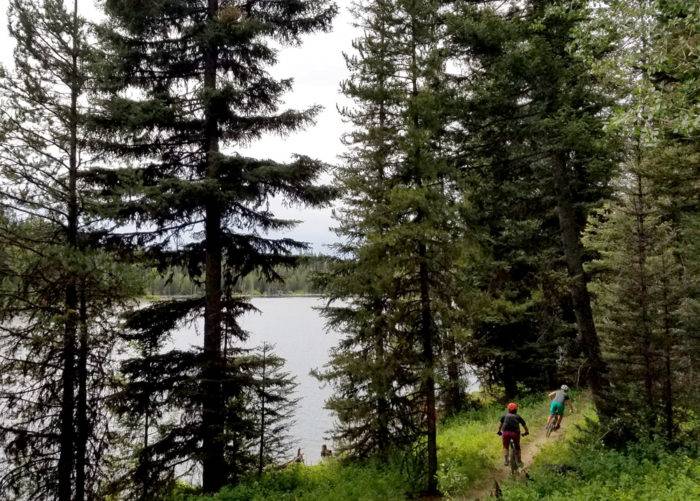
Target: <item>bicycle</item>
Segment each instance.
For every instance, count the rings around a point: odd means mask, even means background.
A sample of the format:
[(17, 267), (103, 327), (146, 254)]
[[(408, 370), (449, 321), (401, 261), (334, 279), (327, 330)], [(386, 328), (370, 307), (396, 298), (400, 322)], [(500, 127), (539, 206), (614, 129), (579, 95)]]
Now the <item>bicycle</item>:
[(549, 438), (552, 432), (556, 429), (556, 424), (557, 418), (558, 417), (554, 416), (550, 420), (546, 426), (545, 431), (546, 429), (546, 438)]
[[(516, 477), (519, 467), (517, 452), (514, 441), (511, 437), (509, 444), (509, 453), (508, 462), (511, 470), (511, 474)], [(528, 435), (527, 433), (521, 435), (524, 437)]]

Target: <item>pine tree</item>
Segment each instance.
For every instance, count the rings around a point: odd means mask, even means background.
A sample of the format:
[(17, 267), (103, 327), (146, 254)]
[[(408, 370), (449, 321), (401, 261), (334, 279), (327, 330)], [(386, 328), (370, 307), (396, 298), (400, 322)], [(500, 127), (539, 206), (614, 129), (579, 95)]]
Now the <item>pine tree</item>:
[[(487, 153), (489, 168), (505, 167), (504, 173), (515, 194), (515, 200), (527, 200), (527, 194), (531, 194), (535, 217), (517, 214), (515, 227), (505, 224), (501, 231), (515, 232), (515, 237), (532, 235), (532, 223), (540, 231), (550, 232), (554, 223), (560, 248), (542, 253), (540, 258), (565, 264), (568, 297), (578, 329), (579, 345), (587, 360), (588, 376), (598, 410), (604, 415), (609, 414), (605, 394), (608, 384), (591, 307), (583, 265), (586, 258), (581, 243), (581, 234), (588, 210), (606, 198), (614, 164), (614, 150), (603, 130), (603, 118), (610, 105), (608, 97), (601, 93), (592, 80), (590, 63), (578, 54), (571, 43), (588, 14), (586, 2), (531, 1), (500, 8), (497, 2), (477, 7), (468, 2), (457, 4), (463, 14), (454, 20), (455, 48), (474, 72), (464, 79), (471, 87), (466, 89), (468, 108), (483, 114), (470, 124), (466, 134), (477, 137), (476, 149), (466, 160), (479, 166), (481, 154)], [(544, 272), (539, 277), (557, 284), (562, 281), (555, 275)], [(554, 296), (543, 304), (551, 303), (553, 311), (561, 310), (560, 301)], [(497, 183), (502, 179), (497, 175), (490, 178)], [(468, 137), (465, 142), (474, 145), (473, 139)], [(544, 238), (549, 250), (550, 239)], [(488, 135), (495, 129), (498, 134)]]
[[(624, 424), (621, 438), (629, 439), (652, 435), (663, 430), (668, 439), (672, 440), (675, 433), (674, 417), (678, 403), (674, 396), (681, 387), (678, 376), (688, 371), (688, 360), (684, 355), (689, 345), (680, 333), (678, 320), (682, 298), (687, 297), (686, 283), (675, 278), (683, 274), (680, 264), (675, 257), (677, 236), (669, 222), (663, 220), (663, 211), (655, 204), (648, 187), (651, 183), (639, 173), (632, 173), (621, 188), (620, 201), (607, 209), (589, 230), (590, 246), (600, 252), (600, 258), (593, 263), (597, 272), (594, 288), (604, 350), (615, 384), (615, 392), (610, 397), (615, 401), (618, 415)], [(636, 429), (629, 423), (640, 423)]]
[[(437, 493), (437, 377), (442, 364), (441, 350), (446, 334), (452, 330), (453, 298), (463, 277), (458, 265), (464, 259), (462, 201), (456, 194), (459, 175), (443, 151), (450, 99), (445, 77), (445, 55), (440, 49), (442, 37), (441, 2), (385, 1), (358, 3), (355, 10), (367, 34), (355, 42), (356, 55), (347, 58), (352, 76), (343, 89), (356, 103), (346, 114), (355, 127), (349, 138), (350, 148), (346, 167), (340, 170), (339, 183), (344, 191), (346, 208), (340, 215), (339, 232), (346, 242), (338, 248), (345, 258), (334, 265), (327, 280), (329, 299), (339, 303), (326, 310), (332, 323), (348, 334), (339, 346), (324, 377), (336, 383), (337, 394), (328, 404), (342, 419), (337, 436), (345, 446), (360, 455), (386, 452), (389, 446), (406, 446), (412, 434), (420, 433), (427, 492)], [(398, 434), (387, 444), (385, 431)]]
[[(185, 265), (192, 278), (203, 276), (204, 297), (199, 301), (173, 303), (178, 318), (204, 314), (203, 352), (156, 354), (159, 363), (170, 363), (171, 387), (162, 391), (178, 397), (171, 402), (191, 418), (187, 424), (161, 435), (148, 446), (164, 460), (160, 465), (149, 465), (166, 471), (174, 464), (189, 461), (201, 464), (204, 492), (214, 492), (241, 473), (234, 465), (238, 452), (230, 441), (239, 431), (240, 381), (230, 372), (236, 364), (224, 357), (224, 324), (233, 324), (243, 305), (224, 292), (253, 270), (259, 270), (269, 279), (277, 278), (275, 265), (295, 263), (294, 253), (305, 246), (290, 239), (273, 240), (260, 234), (270, 230), (284, 230), (294, 223), (276, 218), (265, 205), (272, 195), (281, 194), (291, 201), (315, 206), (327, 202), (332, 190), (312, 184), (325, 165), (301, 155), (288, 164), (242, 157), (234, 149), (267, 133), (287, 134), (311, 122), (318, 109), (277, 111), (283, 94), (292, 87), (289, 80), (276, 80), (265, 71), (278, 57), (271, 40), (297, 44), (305, 34), (328, 28), (336, 8), (327, 0), (296, 0), (284, 2), (198, 0), (178, 2), (111, 0), (104, 3), (110, 20), (100, 28), (103, 47), (107, 54), (103, 62), (104, 112), (93, 121), (106, 132), (101, 146), (117, 157), (134, 160), (135, 168), (107, 169), (90, 180), (104, 186), (103, 196), (117, 207), (112, 216), (142, 227), (134, 239), (149, 246), (150, 253), (166, 265)], [(159, 304), (150, 319), (162, 336), (175, 325), (157, 318), (169, 308)], [(179, 248), (179, 238), (188, 233), (193, 242)], [(144, 324), (140, 329), (147, 333), (151, 328)]]
[(346, 202), (337, 213), (339, 225), (336, 232), (345, 241), (336, 248), (341, 259), (331, 262), (330, 269), (318, 278), (329, 302), (324, 311), (330, 326), (345, 334), (343, 341), (333, 352), (330, 362), (318, 377), (332, 384), (335, 392), (326, 405), (339, 419), (333, 436), (339, 450), (353, 457), (387, 456), (391, 448), (409, 448), (418, 438), (420, 420), (411, 406), (410, 394), (417, 381), (414, 375), (402, 374), (402, 365), (406, 358), (416, 363), (411, 344), (403, 339), (401, 330), (394, 327), (391, 318), (391, 269), (385, 266), (385, 257), (392, 250), (383, 238), (389, 230), (391, 222), (386, 195), (397, 182), (391, 177), (397, 149), (395, 139), (398, 135), (401, 89), (393, 78), (397, 71), (392, 45), (395, 19), (393, 2), (385, 1), (355, 3), (352, 10), (356, 22), (367, 34), (353, 43), (355, 54), (346, 56), (347, 64), (352, 73), (351, 79), (343, 83), (343, 91), (357, 103), (358, 109), (344, 109), (343, 113), (356, 127), (347, 141), (350, 148), (344, 164), (336, 170), (337, 185), (342, 186)]
[(88, 132), (83, 121), (89, 80), (87, 29), (75, 3), (51, 0), (41, 3), (17, 0), (10, 2), (10, 33), (16, 42), (13, 70), (3, 72), (0, 87), (4, 104), (0, 113), (3, 140), (0, 146), (0, 173), (3, 192), (0, 202), (10, 217), (3, 221), (0, 237), (8, 255), (4, 270), (10, 281), (0, 300), (3, 388), (3, 417), (1, 438), (6, 461), (0, 479), (2, 492), (25, 498), (55, 497), (65, 500), (97, 496), (104, 476), (104, 455), (109, 437), (108, 419), (101, 404), (109, 390), (107, 385), (116, 328), (114, 310), (123, 306), (139, 287), (128, 267), (113, 263), (113, 257), (100, 249), (94, 220), (85, 212), (90, 199), (82, 192), (81, 176), (94, 160), (85, 145)]
[[(668, 13), (680, 14), (679, 4), (640, 1), (634, 2), (608, 2), (605, 9), (597, 10), (595, 23), (617, 36), (617, 50), (601, 63), (600, 73), (620, 89), (622, 104), (613, 123), (627, 137), (619, 201), (602, 218), (602, 222), (594, 221), (591, 240), (594, 248), (605, 250), (599, 265), (608, 272), (598, 279), (596, 286), (601, 292), (598, 300), (604, 338), (617, 379), (614, 397), (629, 419), (643, 419), (652, 426), (651, 432), (663, 431), (668, 441), (673, 441), (676, 431), (678, 393), (687, 386), (681, 382), (682, 375), (692, 371), (692, 353), (697, 352), (697, 337), (682, 319), (685, 313), (692, 311), (697, 295), (697, 283), (692, 274), (695, 253), (687, 245), (688, 237), (694, 233), (692, 220), (697, 220), (697, 167), (697, 154), (693, 154), (692, 128), (683, 127), (692, 108), (683, 97), (688, 89), (665, 69), (663, 63), (671, 34), (666, 24)], [(682, 34), (675, 42), (672, 51), (684, 56), (693, 52), (675, 51), (687, 40)], [(625, 438), (643, 435), (645, 430), (632, 430)], [(682, 27), (692, 9), (681, 14)], [(639, 393), (645, 396), (644, 406), (637, 401)], [(692, 82), (693, 69), (686, 76)], [(666, 127), (673, 123), (673, 133)], [(611, 294), (620, 295), (615, 301)]]
[(257, 469), (258, 475), (262, 475), (264, 467), (277, 461), (289, 455), (293, 442), (289, 435), (289, 429), (292, 423), (293, 414), (299, 400), (293, 396), (298, 386), (293, 376), (283, 370), (286, 361), (282, 358), (275, 355), (273, 346), (266, 343), (255, 350), (253, 364), (254, 394), (252, 410), (255, 416), (254, 421), (257, 432), (257, 436), (252, 446), (257, 450)]

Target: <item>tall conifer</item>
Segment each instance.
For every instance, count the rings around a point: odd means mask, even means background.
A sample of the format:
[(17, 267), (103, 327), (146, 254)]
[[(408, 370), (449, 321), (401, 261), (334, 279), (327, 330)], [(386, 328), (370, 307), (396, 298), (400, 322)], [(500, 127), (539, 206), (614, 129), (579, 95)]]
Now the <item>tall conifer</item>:
[[(573, 40), (589, 14), (586, 2), (530, 1), (503, 6), (499, 1), (475, 7), (471, 2), (459, 3), (467, 14), (466, 22), (455, 21), (457, 47), (477, 71), (465, 81), (477, 86), (477, 91), (469, 94), (469, 101), (478, 106), (488, 105), (488, 114), (483, 118), (486, 132), (496, 125), (506, 133), (497, 138), (506, 145), (506, 155), (512, 144), (518, 145), (517, 154), (505, 161), (519, 168), (512, 187), (521, 192), (535, 194), (535, 204), (542, 204), (545, 219), (539, 219), (542, 229), (548, 230), (553, 221), (547, 212), (555, 214), (560, 249), (546, 257), (551, 260), (561, 258), (566, 270), (570, 301), (579, 335), (579, 346), (587, 360), (587, 374), (598, 410), (605, 416), (610, 412), (605, 395), (608, 384), (587, 287), (588, 279), (583, 268), (586, 257), (580, 240), (588, 210), (601, 202), (609, 192), (608, 186), (614, 167), (614, 150), (603, 128), (604, 118), (611, 105), (610, 100), (593, 81), (590, 62), (575, 51)], [(477, 125), (467, 132), (482, 137), (486, 145), (497, 146)], [(503, 161), (503, 152), (491, 148), (490, 161)]]
[(82, 174), (94, 163), (94, 155), (86, 146), (88, 132), (84, 120), (89, 79), (89, 37), (86, 23), (79, 15), (77, 2), (15, 0), (10, 3), (10, 33), (16, 41), (14, 68), (3, 73), (0, 87), (3, 104), (1, 114), (3, 140), (0, 149), (0, 173), (3, 192), (0, 202), (13, 216), (3, 223), (0, 236), (10, 255), (5, 267), (11, 286), (3, 292), (0, 310), (2, 328), (3, 418), (1, 438), (6, 451), (1, 480), (2, 491), (29, 498), (52, 496), (65, 500), (97, 496), (105, 475), (103, 458), (109, 438), (108, 421), (102, 402), (108, 392), (108, 381), (116, 327), (115, 313), (135, 291), (128, 267), (113, 263), (113, 257), (100, 250), (96, 222), (89, 213), (90, 197), (83, 191)]
[[(437, 493), (437, 385), (442, 343), (451, 328), (452, 311), (462, 275), (459, 265), (463, 256), (462, 200), (457, 194), (460, 177), (444, 150), (450, 97), (445, 78), (445, 54), (441, 51), (443, 3), (434, 1), (388, 0), (358, 3), (356, 10), (366, 34), (355, 42), (356, 54), (348, 58), (352, 76), (343, 88), (356, 104), (346, 114), (354, 125), (346, 167), (341, 169), (339, 178), (347, 206), (340, 215), (340, 233), (348, 244), (340, 247), (347, 258), (336, 265), (328, 282), (330, 299), (346, 303), (327, 310), (333, 322), (348, 331), (348, 337), (341, 343), (326, 377), (337, 382), (339, 393), (329, 404), (342, 417), (340, 437), (359, 454), (385, 451), (388, 445), (402, 445), (402, 438), (420, 432), (427, 492)], [(383, 443), (379, 433), (397, 430), (394, 443)]]
[[(235, 150), (266, 133), (287, 134), (311, 122), (318, 109), (277, 111), (283, 94), (291, 88), (291, 81), (272, 78), (266, 68), (277, 61), (273, 40), (296, 45), (306, 33), (328, 29), (336, 8), (327, 0), (294, 0), (285, 2), (196, 0), (180, 2), (109, 0), (104, 4), (110, 20), (100, 29), (106, 56), (104, 63), (104, 113), (94, 121), (118, 141), (105, 140), (101, 145), (116, 157), (134, 160), (134, 168), (107, 170), (92, 179), (105, 185), (104, 195), (116, 202), (115, 217), (131, 221), (142, 228), (136, 237), (165, 263), (185, 265), (193, 278), (203, 277), (204, 293), (202, 300), (178, 303), (174, 311), (158, 305), (151, 322), (169, 331), (176, 323), (159, 323), (158, 312), (179, 316), (204, 315), (202, 352), (172, 353), (172, 370), (199, 382), (180, 393), (177, 379), (167, 393), (180, 395), (177, 404), (186, 410), (192, 421), (153, 442), (150, 447), (170, 459), (160, 466), (167, 468), (187, 459), (201, 464), (204, 491), (213, 492), (240, 473), (235, 469), (229, 439), (235, 432), (237, 414), (227, 406), (242, 391), (223, 352), (225, 324), (234, 325), (242, 303), (224, 292), (252, 270), (260, 270), (269, 278), (276, 278), (275, 265), (294, 262), (293, 252), (305, 246), (292, 240), (266, 238), (264, 231), (288, 229), (293, 223), (276, 218), (266, 206), (272, 196), (280, 194), (290, 201), (317, 206), (329, 200), (330, 190), (313, 184), (324, 165), (301, 155), (288, 164), (240, 156)], [(186, 233), (192, 241), (179, 247), (179, 238)], [(188, 447), (180, 447), (179, 440), (187, 441)], [(146, 323), (143, 332), (153, 331)], [(140, 186), (129, 184), (135, 178)]]

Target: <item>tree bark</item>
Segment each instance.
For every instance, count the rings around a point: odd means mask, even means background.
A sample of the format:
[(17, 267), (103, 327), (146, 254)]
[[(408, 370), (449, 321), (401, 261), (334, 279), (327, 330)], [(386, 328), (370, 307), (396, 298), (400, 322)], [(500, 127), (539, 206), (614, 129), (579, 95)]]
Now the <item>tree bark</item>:
[(377, 444), (379, 457), (386, 459), (388, 454), (389, 444), (389, 406), (388, 395), (391, 390), (386, 375), (385, 356), (385, 348), (383, 310), (382, 301), (377, 301), (375, 307), (375, 320), (374, 331), (375, 353), (375, 365), (378, 372), (376, 383), (376, 388), (377, 398), (376, 402), (377, 422)]
[[(219, 201), (213, 198), (206, 207), (205, 238), (206, 242), (205, 301), (204, 351), (203, 356), (203, 404), (202, 415), (203, 437), (203, 489), (205, 493), (214, 493), (221, 489), (227, 480), (227, 471), (224, 453), (224, 405), (222, 389), (222, 372), (223, 368), (222, 351), (222, 245), (220, 239), (222, 213)], [(207, 158), (207, 176), (211, 179), (218, 180), (219, 128), (218, 122), (208, 104), (205, 111), (206, 117), (205, 143)], [(204, 85), (205, 90), (211, 92), (217, 87), (218, 47), (212, 44), (207, 49), (205, 56)], [(219, 7), (218, 0), (208, 0), (207, 16), (210, 23), (216, 22)]]
[(456, 344), (454, 336), (449, 332), (445, 338), (445, 349), (447, 361), (446, 365), (447, 371), (447, 386), (445, 404), (445, 413), (449, 416), (459, 413), (463, 408), (464, 400), (464, 396)]
[[(65, 297), (66, 320), (64, 334), (62, 354), (63, 360), (60, 441), (60, 449), (58, 465), (58, 497), (60, 501), (71, 501), (72, 493), (72, 480), (75, 456), (75, 438), (74, 421), (75, 399), (74, 387), (75, 383), (75, 365), (78, 307), (78, 295), (75, 276), (68, 276)], [(77, 145), (78, 113), (77, 107), (79, 90), (78, 81), (78, 1), (74, 0), (72, 46), (72, 61), (73, 81), (71, 87), (71, 100), (68, 120), (70, 132), (69, 153), (67, 239), (68, 247), (75, 251), (78, 246), (78, 223), (79, 213), (77, 187), (78, 164)]]
[[(648, 311), (649, 295), (647, 283), (647, 231), (645, 225), (646, 213), (644, 192), (641, 175), (637, 174), (636, 179), (637, 184), (635, 216), (637, 239), (637, 262), (638, 270), (640, 321), (642, 328), (642, 351), (644, 362), (644, 381), (648, 416), (650, 422), (649, 433), (650, 437), (656, 420), (654, 390), (653, 392), (654, 380), (653, 368), (654, 364), (652, 349), (652, 331)], [(642, 164), (638, 154), (637, 165)]]
[(260, 435), (258, 475), (262, 476), (264, 464), (265, 431), (265, 420), (266, 414), (265, 403), (266, 405), (265, 396), (266, 386), (267, 352), (264, 346), (263, 351), (262, 381), (261, 400), (260, 425)]
[(513, 400), (517, 395), (517, 382), (513, 374), (513, 370), (509, 361), (504, 362), (502, 379), (503, 383), (504, 395), (507, 400)]
[(72, 501), (72, 477), (74, 462), (74, 446), (75, 442), (74, 431), (74, 406), (75, 400), (74, 395), (75, 365), (77, 292), (74, 284), (70, 283), (67, 285), (65, 306), (67, 310), (62, 352), (63, 362), (60, 440), (60, 449), (58, 467), (58, 496), (60, 501)]
[(669, 442), (673, 442), (675, 431), (675, 427), (673, 407), (674, 403), (673, 380), (672, 353), (673, 342), (671, 313), (669, 293), (669, 284), (666, 257), (663, 249), (661, 252), (662, 276), (663, 318), (664, 346), (664, 384), (663, 399), (666, 437)]
[(87, 385), (88, 373), (87, 362), (89, 350), (89, 338), (87, 316), (86, 294), (84, 288), (80, 291), (80, 305), (79, 309), (80, 329), (77, 376), (78, 380), (78, 388), (76, 408), (77, 424), (75, 495), (75, 501), (84, 501), (85, 497), (87, 453), (87, 444), (90, 437), (87, 400)]
[(437, 448), (436, 439), (437, 433), (436, 429), (437, 425), (435, 388), (434, 369), (435, 362), (434, 351), (434, 329), (430, 293), (429, 275), (427, 261), (427, 250), (425, 244), (419, 243), (419, 250), (420, 263), (419, 267), (421, 318), (421, 333), (423, 352), (424, 374), (424, 394), (426, 410), (426, 425), (428, 477), (427, 494), (432, 495), (438, 495), (437, 480)]
[(611, 409), (607, 398), (608, 382), (606, 365), (602, 357), (598, 335), (592, 312), (590, 295), (587, 287), (588, 281), (583, 266), (583, 246), (581, 240), (581, 229), (576, 217), (570, 183), (566, 170), (567, 163), (563, 153), (557, 153), (552, 156), (552, 170), (560, 230), (560, 234), (570, 282), (570, 290), (578, 329), (584, 352), (588, 361), (590, 368), (588, 372), (590, 385), (595, 405), (597, 410), (601, 416), (607, 417), (611, 415)]

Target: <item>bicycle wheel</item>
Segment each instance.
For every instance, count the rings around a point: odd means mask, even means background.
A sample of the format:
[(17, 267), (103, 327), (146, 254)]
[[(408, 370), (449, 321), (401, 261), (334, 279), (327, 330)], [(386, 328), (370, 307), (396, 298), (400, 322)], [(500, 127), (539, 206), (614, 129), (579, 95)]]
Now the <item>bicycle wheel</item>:
[(514, 441), (511, 438), (509, 446), (509, 463), (512, 475), (516, 475), (518, 471), (517, 453), (516, 452)]
[(554, 416), (547, 425), (546, 428), (546, 437), (549, 438), (551, 434), (554, 429), (555, 425), (554, 426), (555, 418)]

